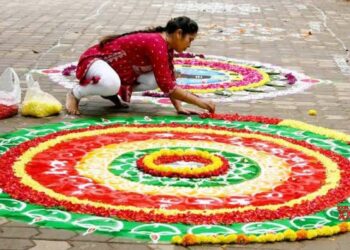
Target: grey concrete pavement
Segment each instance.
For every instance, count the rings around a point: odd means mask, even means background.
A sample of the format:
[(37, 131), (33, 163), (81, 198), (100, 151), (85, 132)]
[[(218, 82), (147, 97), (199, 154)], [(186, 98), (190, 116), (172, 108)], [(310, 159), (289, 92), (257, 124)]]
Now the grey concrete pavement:
[[(350, 66), (344, 62), (345, 48), (350, 48), (350, 2), (345, 0), (288, 0), (272, 1), (250, 0), (184, 1), (166, 0), (133, 0), (103, 1), (93, 0), (57, 1), (33, 0), (22, 1), (16, 0), (0, 0), (0, 73), (8, 66), (15, 68), (21, 79), (25, 91), (24, 74), (33, 69), (41, 69), (76, 61), (83, 50), (96, 42), (103, 35), (131, 31), (154, 25), (164, 25), (169, 18), (181, 15), (188, 15), (197, 21), (201, 29), (200, 37), (192, 44), (191, 52), (225, 56), (269, 63), (301, 72), (312, 77), (332, 81), (332, 83), (317, 85), (302, 93), (265, 100), (218, 105), (218, 112), (237, 112), (241, 114), (260, 115), (293, 119), (350, 133)], [(144, 243), (127, 242), (96, 235), (81, 236), (77, 233), (61, 230), (39, 228), (0, 218), (0, 249), (63, 249), (151, 249), (176, 250), (184, 247), (165, 245), (151, 245)], [(333, 249), (349, 249), (350, 233), (333, 237), (293, 243), (287, 242), (263, 245), (255, 244), (245, 246), (197, 246), (190, 249)], [(108, 102), (97, 98), (82, 102), (82, 111), (85, 117), (105, 115), (154, 115), (175, 114), (173, 110), (150, 105), (132, 105), (128, 111), (118, 112), (113, 110)], [(0, 132), (2, 133), (38, 124), (74, 119), (63, 112), (58, 116), (40, 119), (17, 116), (0, 121)], [(247, 26), (242, 25), (242, 34), (223, 37), (221, 42), (212, 39), (210, 32), (211, 27), (218, 26), (225, 28), (251, 23), (280, 30), (267, 35), (252, 30), (252, 36), (246, 36)], [(44, 76), (35, 75), (44, 90), (52, 94), (64, 103), (66, 90)], [(316, 109), (319, 115), (312, 117), (307, 114), (308, 109)], [(221, 35), (219, 31), (215, 36)]]

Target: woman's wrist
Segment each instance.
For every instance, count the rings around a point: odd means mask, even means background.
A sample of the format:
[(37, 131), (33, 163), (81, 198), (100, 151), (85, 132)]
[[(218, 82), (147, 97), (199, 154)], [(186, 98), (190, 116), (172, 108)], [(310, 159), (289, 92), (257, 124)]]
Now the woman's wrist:
[(182, 107), (181, 101), (180, 101), (176, 99), (170, 95), (169, 97), (176, 111), (180, 110)]
[(170, 94), (170, 98), (176, 99), (178, 102), (183, 101), (188, 103), (193, 104), (199, 107), (204, 109), (208, 109), (208, 104), (202, 99), (194, 95), (193, 94), (178, 87)]

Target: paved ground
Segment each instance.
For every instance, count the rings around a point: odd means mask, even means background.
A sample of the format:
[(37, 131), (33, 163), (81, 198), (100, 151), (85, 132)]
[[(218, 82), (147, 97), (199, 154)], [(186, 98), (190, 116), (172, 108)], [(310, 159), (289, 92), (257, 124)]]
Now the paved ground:
[[(202, 28), (201, 37), (193, 44), (191, 51), (201, 53), (233, 57), (269, 63), (296, 70), (316, 78), (331, 80), (334, 83), (315, 86), (304, 93), (271, 99), (218, 106), (218, 112), (238, 112), (242, 114), (262, 115), (294, 119), (350, 133), (350, 67), (342, 59), (346, 54), (344, 47), (350, 47), (350, 2), (345, 0), (320, 0), (314, 1), (290, 0), (272, 1), (250, 0), (218, 0), (219, 5), (214, 5), (215, 1), (133, 0), (105, 1), (89, 0), (62, 1), (29, 0), (25, 1), (14, 0), (10, 1), (0, 0), (0, 72), (9, 66), (14, 67), (22, 80), (28, 71), (35, 68), (45, 68), (75, 61), (83, 50), (95, 42), (102, 35), (139, 29), (152, 25), (164, 24), (171, 17), (185, 14), (196, 20)], [(94, 235), (82, 236), (76, 233), (66, 231), (38, 228), (0, 218), (0, 249), (101, 249), (182, 249), (168, 245), (154, 245), (129, 243)], [(191, 247), (191, 249), (254, 249), (258, 248), (271, 249), (349, 249), (350, 234), (296, 243), (279, 243), (268, 245)], [(208, 28), (216, 26), (230, 27), (249, 23), (259, 24), (263, 27), (281, 28), (278, 34), (269, 35), (271, 41), (261, 41), (243, 34), (236, 37), (232, 36), (221, 42), (214, 41), (208, 34)], [(26, 118), (19, 116), (0, 122), (0, 131), (5, 132), (32, 125), (71, 119), (75, 118), (62, 112), (60, 116), (41, 119)], [(106, 101), (94, 99), (94, 101), (82, 103), (82, 112), (87, 116), (98, 116), (102, 114), (121, 115), (110, 108), (110, 104)], [(133, 105), (125, 115), (152, 115), (175, 114), (172, 110), (164, 109), (153, 106)], [(45, 77), (39, 77), (43, 89), (55, 95), (60, 101), (64, 102), (65, 89), (53, 83)], [(319, 114), (315, 117), (308, 116), (307, 111), (312, 108), (317, 109)], [(254, 36), (262, 35), (253, 32)]]

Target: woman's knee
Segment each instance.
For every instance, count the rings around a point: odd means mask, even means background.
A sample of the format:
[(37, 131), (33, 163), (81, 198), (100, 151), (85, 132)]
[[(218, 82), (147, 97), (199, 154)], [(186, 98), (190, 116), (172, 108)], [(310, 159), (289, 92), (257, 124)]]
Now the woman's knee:
[(152, 85), (156, 85), (156, 81), (154, 73), (152, 71), (144, 74), (141, 74), (137, 79), (137, 81), (141, 84)]
[(156, 89), (158, 86), (153, 72), (149, 72), (141, 75), (137, 78), (137, 82), (140, 84), (136, 86), (135, 91), (139, 91), (152, 90)]
[(110, 65), (103, 61), (99, 61), (98, 70), (94, 72), (99, 79), (96, 85), (102, 89), (100, 90), (107, 94), (113, 95), (117, 93), (118, 92), (120, 88), (121, 82), (119, 75), (117, 73)]
[(110, 76), (106, 75), (101, 77), (98, 83), (103, 89), (104, 94), (102, 94), (106, 96), (110, 95), (113, 95), (117, 93), (118, 93), (119, 89), (120, 89), (121, 83), (119, 76), (116, 74), (114, 76)]

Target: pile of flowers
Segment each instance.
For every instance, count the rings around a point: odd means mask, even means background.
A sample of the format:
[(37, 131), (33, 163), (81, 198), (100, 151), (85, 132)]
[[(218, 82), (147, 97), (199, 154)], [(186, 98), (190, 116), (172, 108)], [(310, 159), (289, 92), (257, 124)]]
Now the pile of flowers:
[(324, 226), (316, 229), (312, 229), (308, 230), (302, 229), (296, 231), (289, 229), (282, 232), (276, 233), (275, 232), (259, 235), (234, 234), (222, 235), (203, 235), (187, 234), (183, 236), (174, 236), (172, 239), (172, 243), (187, 246), (191, 245), (204, 244), (230, 244), (234, 243), (238, 244), (259, 243), (271, 242), (286, 241), (284, 240), (293, 241), (311, 239), (322, 236), (331, 236), (336, 234), (343, 233), (350, 231), (350, 222), (343, 222), (339, 224), (334, 226)]
[[(187, 150), (179, 149), (172, 150), (168, 149), (162, 149), (162, 150), (149, 154), (137, 160), (137, 167), (142, 171), (155, 176), (168, 177), (195, 178), (202, 178), (216, 176), (224, 174), (228, 171), (229, 165), (226, 159), (221, 156), (210, 153), (206, 151), (185, 149)], [(180, 161), (189, 162), (194, 162), (198, 163), (203, 164), (203, 166), (197, 167), (192, 167), (191, 165), (179, 167), (168, 165), (166, 165)]]
[(15, 115), (18, 113), (18, 105), (8, 105), (0, 104), (0, 119), (4, 119)]
[(72, 64), (72, 65), (69, 66), (63, 69), (62, 74), (62, 75), (66, 76), (69, 76), (76, 70), (77, 66), (76, 66)]
[(206, 57), (202, 54), (196, 54), (188, 52), (184, 53), (175, 53), (174, 55), (175, 59), (176, 57), (185, 58), (193, 58), (198, 57), (203, 59)]

